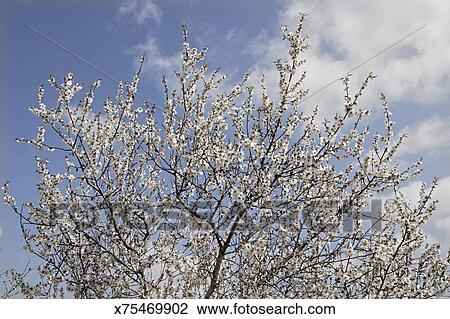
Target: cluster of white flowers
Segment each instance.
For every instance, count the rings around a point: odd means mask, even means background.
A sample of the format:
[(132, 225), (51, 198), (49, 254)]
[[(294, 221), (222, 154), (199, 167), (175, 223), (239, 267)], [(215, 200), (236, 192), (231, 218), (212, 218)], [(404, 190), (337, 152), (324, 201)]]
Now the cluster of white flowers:
[[(306, 115), (300, 103), (308, 91), (301, 86), (306, 74), (298, 74), (303, 63), (302, 54), (308, 47), (307, 39), (302, 34), (304, 16), (294, 31), (283, 27), (283, 36), (290, 45), (288, 59), (275, 62), (279, 73), (279, 96), (268, 96), (264, 75), (259, 90), (248, 84), (248, 73), (229, 93), (220, 91), (225, 78), (203, 63), (207, 49), (197, 50), (189, 45), (186, 28), (184, 32), (181, 69), (176, 74), (175, 88), (171, 88), (167, 80), (163, 80), (165, 97), (162, 123), (158, 122), (157, 108), (146, 102), (141, 106), (136, 100), (140, 70), (128, 84), (120, 82), (115, 99), (106, 99), (102, 112), (94, 112), (94, 93), (101, 82), (95, 82), (75, 108), (70, 102), (81, 87), (70, 72), (61, 85), (51, 76), (49, 82), (59, 91), (58, 106), (53, 108), (45, 104), (43, 86), (38, 90), (38, 105), (29, 109), (43, 121), (36, 138), (18, 140), (33, 145), (42, 152), (53, 150), (63, 154), (64, 161), (55, 165), (43, 155), (37, 158), (39, 203), (29, 203), (20, 210), (8, 189), (8, 182), (3, 186), (4, 200), (19, 215), (27, 250), (43, 259), (39, 272), (41, 281), (35, 284), (28, 283), (23, 275), (11, 271), (12, 294), (18, 291), (29, 297), (64, 297), (97, 298), (110, 297), (171, 298), (188, 297), (297, 298), (436, 297), (449, 292), (449, 257), (441, 259), (438, 246), (428, 245), (421, 228), (436, 207), (431, 195), (436, 183), (429, 190), (423, 186), (418, 204), (408, 202), (400, 191), (400, 185), (420, 172), (420, 161), (401, 171), (392, 162), (401, 140), (393, 142), (393, 125), (386, 97), (381, 98), (385, 116), (385, 132), (372, 134), (365, 120), (372, 113), (358, 105), (359, 98), (375, 75), (369, 74), (355, 95), (350, 95), (350, 76), (344, 77), (344, 105), (334, 117), (319, 123), (317, 109)], [(394, 190), (395, 210), (382, 213), (381, 229), (368, 229), (356, 217), (352, 231), (343, 232), (343, 220), (350, 215), (359, 216), (371, 197), (384, 190)], [(58, 144), (48, 145), (44, 142), (56, 140)], [(56, 136), (45, 139), (46, 133)]]
[(9, 189), (9, 182), (7, 181), (3, 184), (2, 188), (4, 201), (7, 205), (14, 206), (16, 205), (16, 201), (14, 197), (10, 194)]

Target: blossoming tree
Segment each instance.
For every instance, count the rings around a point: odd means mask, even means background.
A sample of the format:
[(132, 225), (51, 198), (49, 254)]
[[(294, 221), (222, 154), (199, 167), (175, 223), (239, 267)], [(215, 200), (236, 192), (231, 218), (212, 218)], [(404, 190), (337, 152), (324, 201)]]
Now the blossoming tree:
[[(283, 38), (290, 46), (287, 58), (274, 62), (280, 76), (276, 96), (269, 96), (263, 75), (255, 89), (246, 76), (233, 88), (225, 92), (223, 78), (218, 70), (210, 72), (203, 61), (207, 49), (197, 50), (189, 45), (185, 29), (180, 69), (173, 84), (164, 79), (163, 115), (153, 104), (136, 102), (140, 69), (130, 83), (120, 83), (116, 98), (105, 100), (102, 113), (93, 112), (94, 92), (100, 83), (96, 81), (76, 107), (71, 100), (82, 88), (69, 73), (60, 84), (52, 77), (48, 80), (60, 96), (54, 108), (44, 102), (44, 86), (39, 88), (37, 105), (29, 110), (43, 121), (36, 138), (18, 140), (33, 145), (43, 155), (36, 158), (40, 201), (19, 206), (4, 183), (4, 200), (19, 217), (27, 250), (39, 257), (38, 280), (29, 280), (25, 273), (10, 270), (6, 295), (20, 293), (26, 297), (129, 298), (173, 298), (188, 297), (211, 298), (294, 298), (437, 297), (449, 292), (449, 257), (442, 258), (438, 246), (427, 243), (422, 227), (436, 207), (430, 196), (436, 182), (428, 189), (423, 185), (418, 203), (411, 203), (401, 194), (400, 185), (420, 172), (420, 161), (402, 170), (392, 162), (403, 137), (394, 141), (391, 116), (385, 96), (380, 96), (385, 116), (384, 133), (371, 132), (366, 122), (371, 112), (359, 106), (359, 99), (374, 75), (370, 74), (355, 93), (351, 93), (349, 78), (344, 79), (344, 104), (331, 119), (319, 119), (317, 107), (312, 113), (303, 108), (302, 100), (309, 92), (303, 88), (302, 55), (309, 45), (302, 34), (303, 16), (296, 29), (283, 28)], [(370, 199), (382, 192), (393, 193), (393, 209), (380, 211), (377, 227), (368, 227), (358, 218)], [(56, 165), (45, 157), (46, 152), (59, 153), (64, 167)], [(350, 215), (355, 216), (352, 229), (344, 231), (341, 223)], [(323, 205), (331, 199), (334, 205)]]

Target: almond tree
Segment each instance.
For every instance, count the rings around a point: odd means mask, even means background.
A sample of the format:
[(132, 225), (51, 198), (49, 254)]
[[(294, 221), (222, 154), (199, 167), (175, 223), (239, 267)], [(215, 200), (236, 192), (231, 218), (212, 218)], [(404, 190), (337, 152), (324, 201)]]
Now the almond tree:
[[(163, 78), (164, 96), (163, 115), (154, 104), (136, 102), (140, 69), (130, 83), (120, 83), (116, 97), (106, 99), (101, 113), (93, 111), (94, 93), (101, 82), (96, 81), (76, 107), (71, 100), (82, 88), (70, 72), (60, 84), (53, 76), (48, 80), (59, 96), (56, 106), (52, 107), (44, 101), (44, 86), (39, 87), (37, 105), (29, 109), (43, 122), (35, 138), (18, 141), (35, 146), (42, 156), (35, 158), (40, 181), (37, 185), (40, 201), (19, 206), (4, 184), (4, 200), (18, 216), (27, 250), (39, 258), (38, 281), (29, 279), (25, 274), (14, 270), (8, 271), (6, 295), (21, 294), (26, 297), (127, 298), (359, 298), (438, 297), (449, 292), (449, 257), (442, 259), (438, 245), (428, 244), (422, 227), (435, 209), (436, 202), (430, 198), (437, 181), (428, 189), (423, 185), (418, 203), (410, 203), (400, 191), (400, 186), (420, 173), (420, 161), (401, 171), (395, 163), (395, 154), (404, 137), (394, 141), (393, 124), (386, 98), (380, 95), (385, 117), (383, 133), (370, 131), (366, 119), (372, 113), (359, 105), (360, 97), (374, 76), (370, 73), (357, 91), (351, 93), (349, 77), (343, 78), (344, 94), (343, 106), (332, 119), (320, 119), (317, 108), (308, 113), (301, 101), (309, 92), (303, 88), (302, 55), (309, 45), (302, 34), (303, 16), (294, 31), (282, 27), (283, 38), (289, 45), (288, 57), (274, 62), (279, 74), (277, 96), (269, 96), (264, 75), (254, 87), (247, 76), (229, 91), (219, 70), (209, 71), (204, 61), (206, 51), (190, 47), (185, 28), (180, 70), (175, 73), (174, 89)], [(365, 227), (359, 216), (371, 198), (381, 193), (392, 193), (393, 209), (381, 211), (377, 227)], [(352, 230), (343, 231), (342, 220), (351, 215), (356, 216)], [(65, 166), (46, 158), (47, 151), (58, 153)]]

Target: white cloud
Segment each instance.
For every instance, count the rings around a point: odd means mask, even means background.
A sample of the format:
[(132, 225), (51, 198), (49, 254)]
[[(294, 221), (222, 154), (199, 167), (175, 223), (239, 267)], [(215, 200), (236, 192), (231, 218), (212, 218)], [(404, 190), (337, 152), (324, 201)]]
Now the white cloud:
[(439, 152), (441, 153), (450, 150), (450, 117), (435, 117), (413, 124), (403, 129), (402, 133), (406, 132), (408, 136), (403, 145), (399, 149), (398, 154), (399, 156), (411, 154), (420, 154), (422, 155), (426, 153)]
[(228, 30), (225, 35), (224, 39), (228, 41), (231, 41), (236, 35), (236, 30), (237, 29), (233, 28), (229, 30)]
[(135, 18), (138, 24), (142, 24), (145, 22), (153, 20), (159, 23), (161, 16), (161, 11), (157, 5), (155, 4), (153, 0), (125, 0), (119, 8), (118, 12), (120, 17), (127, 16), (131, 16)]
[[(158, 81), (160, 80), (163, 75), (171, 78), (174, 70), (178, 69), (180, 62), (180, 58), (181, 52), (176, 52), (172, 54), (163, 54), (156, 38), (149, 34), (147, 38), (144, 42), (135, 45), (128, 50), (128, 52), (135, 56), (134, 64), (138, 66), (141, 55), (145, 54), (146, 60), (143, 68), (143, 72)], [(119, 8), (118, 13), (119, 17), (131, 17), (135, 19), (135, 23), (140, 24), (150, 21), (154, 21), (159, 22), (162, 14), (160, 8), (156, 5), (154, 0), (125, 0)]]
[[(354, 88), (370, 70), (380, 77), (373, 83), (366, 101), (372, 104), (381, 89), (391, 100), (412, 101), (422, 104), (429, 104), (440, 101), (447, 96), (450, 83), (450, 38), (444, 30), (450, 30), (450, 20), (448, 16), (450, 9), (450, 2), (440, 0), (422, 1), (418, 0), (398, 1), (383, 0), (375, 1), (348, 0), (343, 1), (326, 1), (288, 0), (281, 12), (279, 21), (292, 27), (297, 23), (300, 12), (309, 13), (304, 32), (310, 36), (311, 47), (306, 54), (308, 77), (304, 85), (313, 91), (325, 85), (424, 24), (426, 27), (355, 72)], [(277, 75), (272, 66), (274, 60), (285, 52), (284, 45), (278, 38), (266, 40), (257, 47), (252, 43), (252, 49), (260, 55), (261, 59), (256, 68), (268, 75), (269, 79), (276, 81)], [(336, 111), (337, 105), (342, 106), (342, 87), (336, 84), (311, 99), (312, 104), (319, 103), (331, 111)]]
[(420, 189), (423, 183), (422, 181), (414, 181), (405, 186), (401, 187), (401, 191), (405, 196), (408, 199), (413, 203), (417, 203), (420, 197)]
[[(180, 58), (181, 52), (177, 52), (172, 54), (166, 55), (162, 53), (158, 44), (157, 40), (153, 37), (149, 36), (145, 42), (135, 45), (130, 51), (138, 57), (145, 53), (146, 57), (146, 61), (144, 65), (143, 70), (146, 74), (159, 81), (163, 75), (167, 76), (170, 78), (173, 74), (174, 70), (178, 69), (181, 62)], [(135, 62), (137, 63), (139, 59), (137, 57)]]

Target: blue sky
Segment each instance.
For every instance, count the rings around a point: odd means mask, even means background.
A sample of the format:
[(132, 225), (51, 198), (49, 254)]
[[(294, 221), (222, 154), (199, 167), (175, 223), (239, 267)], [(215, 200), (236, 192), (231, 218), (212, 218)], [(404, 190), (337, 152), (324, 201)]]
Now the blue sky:
[[(370, 70), (380, 75), (369, 89), (364, 102), (378, 114), (381, 109), (376, 97), (382, 89), (390, 100), (398, 132), (408, 130), (409, 138), (396, 159), (402, 164), (424, 157), (424, 175), (403, 189), (414, 200), (421, 181), (429, 181), (432, 176), (441, 176), (441, 182), (435, 197), (441, 201), (436, 214), (426, 227), (433, 240), (442, 242), (446, 247), (450, 246), (450, 106), (450, 39), (445, 31), (450, 29), (450, 4), (446, 0), (426, 1), (375, 1), (303, 1), (265, 1), (251, 0), (229, 1), (174, 0), (158, 1), (0, 1), (0, 120), (2, 158), (0, 169), (0, 180), (11, 180), (11, 189), (19, 203), (36, 200), (35, 185), (37, 178), (33, 159), (35, 154), (34, 148), (15, 143), (15, 137), (34, 137), (39, 123), (27, 109), (36, 102), (37, 87), (52, 74), (60, 79), (69, 71), (74, 72), (76, 80), (88, 84), (101, 77), (103, 81), (96, 98), (97, 107), (101, 107), (104, 96), (115, 94), (115, 83), (30, 30), (25, 25), (30, 25), (117, 79), (128, 80), (136, 69), (136, 63), (139, 55), (146, 51), (148, 57), (140, 87), (140, 94), (149, 97), (152, 102), (158, 103), (162, 96), (160, 80), (162, 74), (170, 74), (177, 66), (181, 42), (181, 23), (188, 24), (192, 45), (209, 47), (208, 60), (212, 67), (220, 66), (235, 82), (249, 69), (256, 74), (265, 73), (273, 88), (276, 80), (272, 62), (283, 54), (284, 45), (279, 39), (281, 24), (293, 25), (301, 12), (309, 13), (305, 32), (310, 35), (311, 47), (306, 57), (309, 62), (306, 67), (310, 74), (306, 84), (313, 92), (421, 26), (425, 28), (353, 73), (354, 88)], [(12, 266), (22, 267), (30, 257), (21, 251), (22, 243), (17, 219), (6, 206), (0, 203), (0, 272)], [(335, 84), (309, 100), (305, 107), (319, 105), (324, 115), (332, 114), (342, 107), (341, 86)]]

